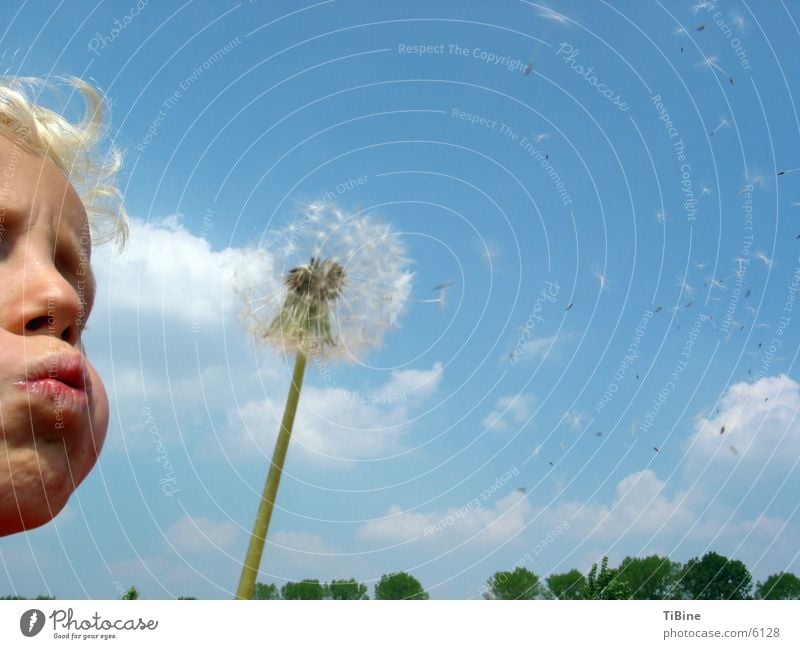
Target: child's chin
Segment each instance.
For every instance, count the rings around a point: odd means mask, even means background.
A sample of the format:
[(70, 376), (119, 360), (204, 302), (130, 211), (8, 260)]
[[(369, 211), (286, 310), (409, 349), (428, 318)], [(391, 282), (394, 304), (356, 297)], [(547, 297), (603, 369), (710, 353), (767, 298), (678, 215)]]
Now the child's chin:
[(47, 498), (40, 494), (40, 498), (34, 499), (26, 499), (19, 503), (19, 508), (14, 506), (8, 511), (0, 511), (0, 536), (8, 535), (35, 529), (48, 523), (63, 510), (68, 500), (71, 492), (64, 493), (60, 492), (56, 494), (48, 494)]
[[(59, 459), (44, 457), (40, 453), (37, 471), (25, 471), (24, 467), (15, 471), (10, 484), (3, 486), (4, 494), (0, 508), (0, 536), (35, 529), (50, 522), (65, 506), (74, 490), (73, 477), (63, 457)], [(75, 476), (76, 481), (84, 476)]]

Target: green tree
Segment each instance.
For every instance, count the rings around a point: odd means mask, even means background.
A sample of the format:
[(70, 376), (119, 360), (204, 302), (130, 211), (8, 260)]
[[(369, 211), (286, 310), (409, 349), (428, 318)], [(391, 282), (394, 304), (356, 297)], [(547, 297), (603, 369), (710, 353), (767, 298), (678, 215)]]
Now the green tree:
[(429, 595), (424, 590), (420, 582), (415, 578), (409, 574), (404, 572), (399, 572), (387, 575), (383, 575), (375, 586), (375, 600), (425, 600), (429, 599)]
[(616, 570), (608, 568), (608, 557), (603, 557), (599, 573), (597, 564), (593, 564), (587, 579), (584, 591), (584, 599), (591, 600), (618, 600), (630, 598), (630, 592), (626, 584), (617, 578), (618, 574)]
[(756, 587), (755, 599), (772, 600), (795, 600), (800, 599), (800, 579), (792, 573), (784, 572), (770, 575), (763, 583), (759, 582)]
[(566, 573), (556, 574), (550, 575), (546, 580), (547, 585), (554, 597), (560, 600), (578, 600), (583, 599), (584, 590), (586, 585), (586, 578), (579, 570), (573, 569)]
[(135, 586), (131, 586), (131, 588), (121, 596), (120, 600), (139, 600), (139, 593)]
[(253, 597), (254, 600), (277, 600), (281, 598), (280, 592), (278, 588), (275, 584), (266, 584), (258, 582), (255, 585)]
[(320, 583), (318, 579), (306, 579), (299, 582), (288, 582), (281, 588), (281, 595), (284, 600), (322, 600), (325, 596), (325, 589)]
[(367, 586), (358, 582), (354, 579), (346, 580), (332, 580), (326, 587), (327, 597), (332, 600), (364, 600), (369, 599)]
[(527, 600), (536, 599), (542, 596), (542, 589), (538, 576), (527, 569), (522, 567), (517, 567), (513, 572), (505, 571), (497, 573), (487, 581), (488, 592), (483, 595), (487, 599), (510, 600)]
[(631, 599), (646, 600), (671, 599), (679, 598), (680, 592), (680, 587), (681, 564), (672, 561), (667, 557), (653, 555), (645, 558), (631, 557), (625, 557), (617, 570), (617, 579), (626, 585), (631, 595)]
[(684, 566), (681, 577), (681, 586), (687, 599), (725, 600), (730, 599), (742, 600), (749, 599), (752, 586), (752, 577), (744, 564), (737, 560), (731, 560), (714, 552), (708, 552), (701, 559), (693, 558)]

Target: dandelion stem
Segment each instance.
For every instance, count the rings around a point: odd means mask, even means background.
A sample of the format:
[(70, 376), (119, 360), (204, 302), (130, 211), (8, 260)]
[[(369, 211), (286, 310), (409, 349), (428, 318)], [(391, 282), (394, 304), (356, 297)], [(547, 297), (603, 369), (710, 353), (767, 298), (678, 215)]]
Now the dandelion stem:
[(260, 563), (277, 492), (287, 452), (299, 400), (307, 359), (306, 354), (300, 350), (296, 356), (291, 386), (287, 398), (283, 417), (272, 460), (257, 513), (237, 592), (236, 599), (252, 599)]

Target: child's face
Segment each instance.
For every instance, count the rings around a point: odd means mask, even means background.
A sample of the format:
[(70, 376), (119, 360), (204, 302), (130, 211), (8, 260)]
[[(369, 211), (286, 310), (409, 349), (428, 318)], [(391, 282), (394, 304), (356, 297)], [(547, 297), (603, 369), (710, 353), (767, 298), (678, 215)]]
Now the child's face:
[(0, 536), (37, 527), (55, 516), (95, 463), (105, 437), (108, 421), (108, 400), (100, 378), (85, 358), (81, 340), (82, 329), (91, 309), (95, 286), (89, 263), (91, 249), (87, 217), (81, 201), (62, 173), (49, 161), (24, 150), (9, 138), (0, 134)]

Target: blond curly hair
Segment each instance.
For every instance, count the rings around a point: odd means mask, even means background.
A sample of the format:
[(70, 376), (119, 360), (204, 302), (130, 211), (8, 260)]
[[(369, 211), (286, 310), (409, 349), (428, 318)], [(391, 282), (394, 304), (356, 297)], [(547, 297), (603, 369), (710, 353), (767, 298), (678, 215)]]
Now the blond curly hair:
[[(80, 196), (90, 220), (94, 243), (113, 241), (121, 248), (127, 239), (128, 219), (116, 180), (117, 173), (122, 164), (122, 155), (116, 147), (110, 146), (104, 154), (99, 151), (99, 145), (104, 136), (104, 100), (98, 91), (85, 81), (72, 77), (60, 77), (53, 80), (30, 77), (7, 76), (0, 78), (0, 133), (29, 151), (47, 158), (61, 170)], [(42, 94), (48, 90), (60, 94), (61, 86), (65, 86), (83, 97), (86, 113), (81, 121), (74, 123), (61, 114), (40, 105)]]

